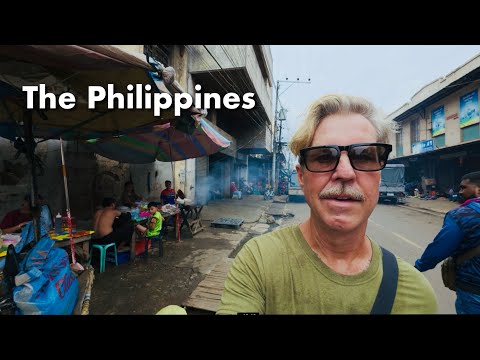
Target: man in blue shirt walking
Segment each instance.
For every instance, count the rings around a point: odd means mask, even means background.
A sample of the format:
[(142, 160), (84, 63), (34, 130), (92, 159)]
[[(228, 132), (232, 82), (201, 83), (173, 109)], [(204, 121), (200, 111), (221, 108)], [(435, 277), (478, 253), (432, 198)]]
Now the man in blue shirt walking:
[[(442, 228), (433, 241), (427, 247), (420, 259), (416, 260), (415, 267), (422, 272), (433, 268), (440, 262), (450, 256), (456, 257), (480, 245), (480, 171), (465, 174), (461, 180), (459, 195), (465, 200), (460, 206), (451, 210), (446, 214)], [(480, 314), (480, 256), (476, 256), (467, 260), (457, 267), (456, 278), (456, 289), (457, 297), (455, 305), (457, 314)]]

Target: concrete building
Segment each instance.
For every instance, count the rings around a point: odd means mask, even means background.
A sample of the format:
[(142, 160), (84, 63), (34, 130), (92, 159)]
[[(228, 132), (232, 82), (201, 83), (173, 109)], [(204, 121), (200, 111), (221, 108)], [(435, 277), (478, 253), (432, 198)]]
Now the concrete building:
[[(93, 153), (81, 144), (76, 142), (64, 143), (72, 214), (81, 219), (91, 219), (94, 210), (104, 196), (112, 196), (119, 199), (126, 181), (133, 181), (136, 191), (147, 200), (159, 200), (165, 180), (174, 180), (176, 189), (182, 189), (187, 197), (203, 203), (208, 200), (210, 187), (216, 184), (222, 188), (225, 196), (229, 196), (229, 186), (231, 181), (239, 182), (241, 178), (248, 178), (248, 158), (250, 154), (267, 154), (271, 152), (273, 114), (271, 105), (272, 89), (272, 59), (269, 46), (254, 45), (117, 45), (124, 50), (147, 54), (167, 66), (172, 66), (176, 72), (176, 79), (183, 89), (194, 96), (196, 83), (202, 86), (201, 92), (216, 92), (222, 96), (230, 91), (241, 95), (246, 92), (254, 92), (256, 105), (252, 110), (210, 109), (206, 118), (216, 125), (218, 131), (233, 143), (230, 147), (212, 156), (170, 163), (156, 162), (149, 164), (127, 164), (105, 158)], [(0, 137), (0, 218), (8, 211), (18, 207), (24, 195), (30, 191), (31, 178), (28, 163), (24, 155), (16, 156), (17, 152), (10, 141)], [(49, 140), (37, 145), (36, 152), (43, 165), (43, 170), (37, 174), (39, 193), (45, 196), (54, 213), (66, 210), (58, 140)]]
[(205, 203), (209, 190), (215, 187), (220, 188), (226, 196), (230, 196), (230, 182), (235, 182), (238, 188), (242, 178), (255, 184), (260, 180), (265, 182), (268, 175), (269, 166), (257, 167), (256, 161), (249, 167), (249, 159), (254, 158), (268, 156), (272, 150), (273, 117), (272, 104), (272, 70), (273, 62), (269, 45), (185, 45), (185, 52), (188, 57), (188, 64), (189, 74), (187, 79), (189, 92), (198, 84), (202, 86), (200, 92), (209, 93), (218, 93), (222, 97), (227, 93), (236, 93), (240, 95), (253, 91), (256, 105), (252, 110), (240, 109), (230, 110), (223, 107), (219, 109), (210, 108), (208, 118), (230, 138), (234, 141), (230, 147), (214, 155), (196, 160), (197, 199)]
[[(242, 98), (243, 94), (250, 92), (254, 93), (255, 107), (249, 111), (240, 107), (234, 110), (226, 109), (223, 105), (218, 109), (214, 108), (213, 99), (209, 106), (207, 118), (215, 125), (220, 133), (232, 142), (231, 146), (221, 152), (205, 157), (175, 162), (175, 183), (190, 197), (201, 203), (208, 201), (211, 189), (219, 188), (225, 196), (230, 196), (230, 185), (232, 181), (239, 185), (242, 179), (257, 183), (258, 179), (267, 177), (269, 167), (264, 166), (249, 172), (249, 157), (261, 155), (268, 156), (272, 150), (273, 117), (272, 104), (272, 69), (273, 63), (270, 47), (266, 45), (148, 45), (143, 51), (161, 62), (176, 68), (176, 79), (185, 90), (193, 96), (197, 93), (218, 93), (222, 99), (227, 93), (236, 93)], [(199, 91), (195, 90), (196, 85), (202, 86)]]
[(478, 55), (445, 76), (426, 85), (415, 94), (410, 101), (392, 113), (388, 117), (398, 123), (399, 131), (395, 134), (391, 134), (390, 141), (393, 145), (393, 150), (390, 158), (392, 163), (403, 163), (406, 167), (406, 182), (416, 182), (425, 191), (433, 190), (446, 192), (452, 187), (457, 191), (461, 176), (468, 172), (480, 170), (480, 114), (478, 101), (480, 82), (480, 55)]

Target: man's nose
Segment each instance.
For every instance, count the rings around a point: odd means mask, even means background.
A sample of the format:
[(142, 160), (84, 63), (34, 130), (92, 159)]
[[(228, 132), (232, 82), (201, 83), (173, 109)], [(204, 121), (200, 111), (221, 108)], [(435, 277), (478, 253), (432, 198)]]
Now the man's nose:
[(354, 170), (349, 160), (347, 152), (343, 151), (342, 150), (338, 165), (334, 172), (335, 177), (343, 179), (349, 179), (347, 180), (354, 178), (356, 175)]

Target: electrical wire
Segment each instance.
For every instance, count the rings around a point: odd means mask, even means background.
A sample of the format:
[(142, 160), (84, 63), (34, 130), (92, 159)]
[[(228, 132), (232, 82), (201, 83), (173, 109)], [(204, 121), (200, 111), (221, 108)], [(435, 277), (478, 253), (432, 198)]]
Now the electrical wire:
[[(243, 67), (236, 61), (235, 60), (235, 56), (230, 56), (230, 55), (224, 45), (220, 45), (225, 54), (232, 64), (236, 67)], [(240, 76), (239, 78), (242, 83), (243, 81), (243, 84), (245, 89), (249, 89), (249, 85), (244, 77)], [(263, 117), (257, 109), (253, 109), (249, 110), (251, 111), (260, 118), (264, 118)], [(231, 50), (237, 48), (240, 52), (240, 48), (234, 46), (230, 46)], [(247, 67), (246, 58), (245, 56), (245, 61), (243, 65), (245, 68)], [(267, 121), (266, 123), (268, 126), (270, 133), (271, 131), (270, 127)], [(245, 54), (247, 54), (247, 46), (245, 46)], [(237, 57), (237, 59), (241, 59), (241, 54)], [(241, 93), (240, 89), (237, 89), (237, 92)], [(229, 76), (227, 71), (226, 75)]]
[[(224, 45), (220, 45), (225, 54), (232, 64), (236, 67), (243, 67), (236, 61), (235, 60), (235, 56), (231, 56), (227, 51), (226, 47)], [(244, 89), (249, 89), (250, 85), (249, 85), (244, 77), (240, 76), (239, 78), (242, 83), (243, 83), (244, 87)], [(252, 112), (260, 118), (264, 118), (263, 117), (257, 109), (251, 109), (250, 111)], [(247, 65), (246, 60), (245, 58), (245, 62), (243, 65), (246, 69)], [(238, 87), (236, 92), (240, 93), (242, 92)], [(266, 121), (266, 126), (267, 124), (270, 132), (271, 130), (269, 125)], [(237, 59), (241, 59), (241, 54), (238, 55)], [(247, 53), (247, 46), (245, 46), (245, 53)], [(235, 49), (235, 47), (234, 46), (230, 46), (231, 49)], [(228, 71), (225, 76), (229, 77)], [(239, 51), (241, 50), (237, 47)], [(236, 88), (236, 86), (233, 87)]]
[[(217, 59), (205, 45), (203, 46), (222, 71), (216, 71), (214, 72), (208, 69), (211, 68), (211, 63), (207, 62), (203, 55), (195, 48), (189, 45), (185, 45), (189, 54), (201, 61), (207, 70), (206, 70), (211, 76), (220, 86), (226, 93), (231, 92), (225, 88), (225, 86), (221, 83), (223, 82), (228, 85), (239, 93), (243, 93), (244, 92), (239, 90), (235, 84), (235, 81), (232, 79), (221, 65)], [(266, 128), (265, 124), (262, 124), (255, 118), (250, 114), (250, 111), (245, 111), (246, 115), (261, 129)], [(267, 126), (267, 127), (271, 133), (271, 129)], [(257, 109), (253, 112), (258, 111)]]

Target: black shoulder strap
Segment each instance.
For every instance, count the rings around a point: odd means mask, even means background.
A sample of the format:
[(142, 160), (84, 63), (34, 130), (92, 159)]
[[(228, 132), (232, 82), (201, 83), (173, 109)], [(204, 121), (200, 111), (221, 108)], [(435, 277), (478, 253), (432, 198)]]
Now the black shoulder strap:
[(375, 301), (370, 314), (390, 314), (392, 309), (396, 293), (398, 281), (398, 266), (396, 258), (392, 253), (382, 247), (381, 248), (382, 252), (383, 272), (383, 276)]

